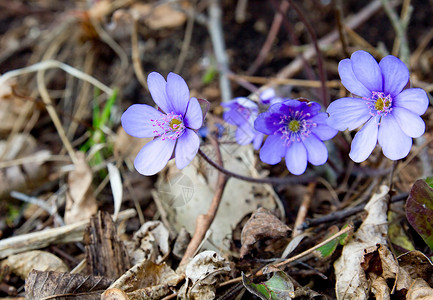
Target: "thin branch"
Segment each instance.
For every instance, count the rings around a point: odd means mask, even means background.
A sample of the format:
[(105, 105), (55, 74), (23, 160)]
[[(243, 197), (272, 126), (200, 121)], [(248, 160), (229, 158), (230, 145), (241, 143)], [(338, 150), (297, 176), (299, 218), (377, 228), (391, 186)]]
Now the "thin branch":
[[(180, 265), (186, 264), (190, 258), (192, 258), (202, 242), (216, 215), (221, 202), (224, 189), (227, 182), (228, 177), (223, 173), (219, 173), (218, 176), (216, 190), (209, 208), (207, 214), (199, 215), (196, 220), (196, 226), (194, 234), (190, 242), (180, 263)], [(217, 140), (211, 139), (214, 143), (215, 149), (217, 155), (218, 163), (222, 165), (222, 157), (219, 146)]]
[(209, 14), (209, 18), (207, 26), (211, 39), (214, 51), (218, 66), (219, 73), (219, 77), (221, 93), (222, 101), (227, 102), (232, 99), (232, 95), (230, 83), (228, 76), (229, 66), (224, 39), (222, 26), (221, 21), (222, 12), (221, 11), (219, 0), (211, 0), (208, 9)]

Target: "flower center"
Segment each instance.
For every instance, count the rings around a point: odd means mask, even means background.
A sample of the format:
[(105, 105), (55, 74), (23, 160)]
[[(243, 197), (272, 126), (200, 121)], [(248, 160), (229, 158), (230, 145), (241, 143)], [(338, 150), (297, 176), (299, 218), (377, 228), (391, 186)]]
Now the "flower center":
[(153, 132), (156, 136), (161, 136), (162, 140), (169, 139), (174, 140), (178, 138), (185, 130), (185, 126), (183, 122), (183, 118), (181, 114), (175, 115), (177, 114), (172, 113), (174, 112), (162, 115), (160, 119), (156, 120), (151, 119), (151, 122), (153, 122), (152, 126), (155, 128)]
[(300, 129), (301, 124), (300, 123), (298, 120), (292, 120), (289, 122), (288, 129), (295, 133), (299, 131)]
[(372, 92), (372, 94), (371, 98), (362, 98), (368, 101), (367, 104), (370, 110), (370, 114), (375, 117), (377, 116), (379, 117), (388, 115), (392, 110), (392, 99), (390, 94), (386, 95), (382, 92)]
[(310, 118), (311, 117), (310, 113), (305, 113), (302, 111), (292, 111), (291, 109), (288, 115), (279, 115), (279, 122), (274, 122), (274, 125), (280, 126), (273, 134), (281, 134), (281, 139), (285, 140), (286, 146), (289, 146), (293, 142), (299, 142), (310, 136), (311, 132), (311, 128), (317, 126), (317, 124), (311, 121)]

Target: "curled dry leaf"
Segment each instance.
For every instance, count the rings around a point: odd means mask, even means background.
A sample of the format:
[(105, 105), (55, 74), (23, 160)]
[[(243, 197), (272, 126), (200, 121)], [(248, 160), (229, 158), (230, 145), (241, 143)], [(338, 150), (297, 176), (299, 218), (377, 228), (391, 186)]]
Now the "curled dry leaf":
[(259, 208), (251, 217), (245, 225), (242, 231), (241, 240), (242, 246), (240, 250), (240, 254), (241, 258), (245, 256), (253, 247), (255, 243), (261, 240), (278, 239), (286, 236), (290, 229), (289, 227), (282, 222), (276, 217), (264, 208)]
[[(150, 28), (154, 30), (158, 30), (166, 28), (173, 28), (178, 27), (183, 25), (186, 20), (186, 16), (183, 12), (178, 9), (174, 8), (171, 3), (166, 3), (159, 5), (155, 6), (154, 4), (146, 3), (135, 3), (131, 8), (131, 12), (137, 16), (140, 20), (145, 22)], [(178, 3), (183, 6), (184, 9), (187, 8), (188, 2), (186, 1), (182, 1)]]
[(91, 186), (93, 177), (92, 172), (85, 158), (85, 154), (82, 152), (76, 152), (76, 154), (78, 161), (75, 166), (75, 170), (69, 173), (68, 178), (68, 190), (66, 198), (66, 207), (64, 219), (66, 224), (71, 224), (78, 221), (87, 220), (97, 211), (97, 206), (96, 199), (93, 195), (92, 186)]
[(131, 300), (136, 299), (158, 299), (170, 293), (171, 289), (170, 288), (175, 286), (183, 279), (164, 263), (160, 264), (156, 264), (149, 260), (144, 260), (130, 269), (109, 287), (119, 289), (125, 292)]
[(230, 271), (229, 263), (220, 255), (213, 251), (204, 251), (195, 256), (187, 265), (185, 269), (186, 282), (185, 283), (180, 290), (178, 294), (181, 299), (214, 299), (216, 287), (215, 284), (219, 275), (224, 274)]
[(102, 277), (97, 277), (78, 274), (63, 273), (51, 271), (42, 271), (32, 270), (26, 280), (25, 286), (26, 294), (26, 299), (42, 299), (53, 295), (70, 294), (81, 294), (77, 299), (86, 299), (85, 295), (90, 293), (93, 295), (87, 295), (93, 299), (98, 299), (103, 290), (105, 290), (110, 284), (112, 281)]
[(343, 299), (347, 300), (352, 299), (368, 299), (370, 287), (364, 271), (361, 266), (365, 250), (378, 244), (386, 245), (387, 241), (386, 237), (388, 228), (387, 221), (387, 208), (388, 186), (382, 185), (378, 194), (373, 195), (365, 207), (368, 215), (354, 236), (343, 248), (341, 256), (334, 264), (336, 279), (336, 293), (337, 299)]
[(41, 271), (50, 271), (65, 272), (69, 271), (67, 265), (59, 258), (55, 255), (51, 253), (37, 250), (25, 252), (18, 254), (9, 256), (6, 260), (1, 261), (0, 266), (2, 268), (8, 266), (11, 271), (19, 276), (24, 279), (26, 279), (29, 273), (34, 269)]
[(433, 285), (433, 265), (430, 259), (420, 251), (414, 250), (401, 255), (398, 257), (398, 261), (401, 268), (405, 270), (413, 280), (420, 278), (426, 281), (428, 284)]
[(432, 300), (433, 298), (433, 289), (422, 279), (418, 279), (414, 281), (414, 282), (410, 287), (408, 291), (406, 296), (406, 300)]
[(126, 293), (119, 289), (115, 288), (110, 288), (106, 290), (105, 290), (100, 299), (103, 300), (129, 300), (129, 298)]
[(158, 261), (169, 252), (169, 233), (167, 229), (163, 223), (159, 221), (148, 221), (141, 226), (139, 230), (135, 232), (133, 236), (133, 240), (126, 243), (128, 247), (128, 251), (132, 261), (134, 265), (144, 260)]
[(43, 150), (37, 151), (36, 147), (37, 145), (35, 138), (29, 135), (17, 134), (12, 137), (13, 138), (9, 144), (5, 141), (0, 141), (0, 155), (5, 154), (3, 163), (7, 163), (8, 160), (20, 159), (23, 163), (0, 169), (0, 198), (8, 197), (11, 190), (24, 191), (39, 186), (43, 181), (47, 179), (49, 171), (47, 167), (44, 163), (50, 156), (52, 154), (47, 150)]
[(0, 86), (0, 135), (7, 135), (12, 129), (18, 117), (23, 110), (25, 103), (24, 99), (20, 99), (14, 95), (13, 89), (16, 88), (16, 79), (10, 79)]

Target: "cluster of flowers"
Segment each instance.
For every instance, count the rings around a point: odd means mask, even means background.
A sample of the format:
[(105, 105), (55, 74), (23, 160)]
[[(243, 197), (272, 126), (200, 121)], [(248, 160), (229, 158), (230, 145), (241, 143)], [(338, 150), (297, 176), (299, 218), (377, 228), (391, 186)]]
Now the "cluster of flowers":
[[(385, 57), (379, 63), (367, 52), (361, 50), (353, 53), (350, 59), (344, 59), (339, 63), (338, 70), (342, 83), (355, 97), (346, 97), (333, 101), (325, 112), (321, 112), (320, 104), (276, 97), (268, 90), (260, 95), (260, 105), (246, 98), (240, 97), (222, 105), (227, 109), (222, 117), (227, 123), (237, 126), (236, 141), (242, 145), (252, 143), (256, 150), (260, 149), (260, 159), (267, 164), (278, 164), (283, 156), (288, 170), (297, 176), (305, 172), (308, 162), (314, 165), (322, 165), (328, 160), (328, 151), (323, 141), (333, 138), (338, 131), (353, 130), (362, 126), (353, 139), (349, 156), (354, 162), (361, 162), (367, 159), (378, 142), (385, 156), (395, 161), (407, 156), (412, 146), (412, 139), (421, 136), (425, 130), (425, 124), (420, 116), (425, 113), (429, 103), (427, 95), (424, 90), (417, 88), (406, 88), (409, 84), (409, 71), (403, 62), (391, 55)], [(142, 175), (152, 175), (158, 173), (175, 155), (177, 168), (181, 169), (188, 165), (197, 153), (200, 141), (197, 131), (203, 124), (203, 116), (198, 100), (190, 97), (188, 86), (180, 76), (173, 73), (168, 74), (167, 81), (159, 74), (154, 72), (148, 76), (148, 86), (153, 99), (158, 106), (159, 110), (147, 105), (133, 105), (122, 115), (122, 125), (127, 133), (136, 137), (156, 137), (153, 141), (145, 145), (136, 157), (135, 166)], [(260, 107), (266, 107), (267, 111), (260, 113)], [(268, 136), (263, 144), (264, 135)]]

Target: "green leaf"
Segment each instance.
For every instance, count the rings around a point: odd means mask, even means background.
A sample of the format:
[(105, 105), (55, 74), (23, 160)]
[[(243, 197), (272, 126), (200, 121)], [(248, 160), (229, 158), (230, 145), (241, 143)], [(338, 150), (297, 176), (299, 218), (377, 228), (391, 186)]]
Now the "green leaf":
[(294, 286), (288, 275), (282, 271), (276, 271), (270, 279), (264, 282), (256, 284), (251, 281), (242, 273), (243, 284), (247, 290), (251, 293), (264, 300), (276, 300), (294, 298)]
[(408, 221), (423, 239), (429, 247), (433, 250), (433, 188), (429, 186), (427, 182), (423, 180), (417, 180), (413, 185), (406, 203), (406, 216)]
[[(334, 239), (321, 247), (318, 248), (315, 252), (316, 255), (321, 258), (326, 258), (332, 255), (336, 249), (338, 245), (338, 244), (343, 245), (351, 238), (353, 231), (350, 231), (350, 232), (342, 234), (338, 236)], [(336, 234), (339, 230), (337, 226), (332, 226), (329, 230), (328, 234), (326, 235), (325, 240)], [(343, 229), (349, 226), (349, 224), (345, 224), (347, 225), (344, 225), (342, 229)]]
[(431, 177), (427, 177), (425, 180), (428, 185), (433, 188), (433, 176), (429, 176)]

